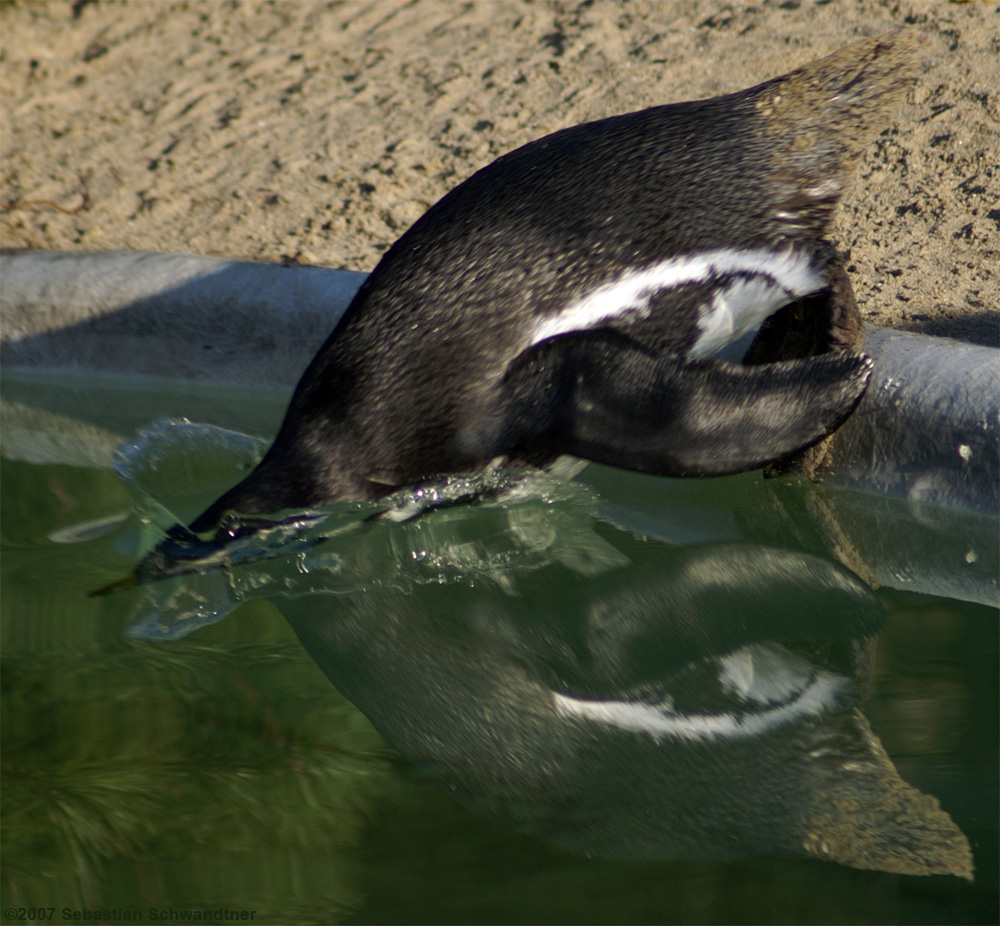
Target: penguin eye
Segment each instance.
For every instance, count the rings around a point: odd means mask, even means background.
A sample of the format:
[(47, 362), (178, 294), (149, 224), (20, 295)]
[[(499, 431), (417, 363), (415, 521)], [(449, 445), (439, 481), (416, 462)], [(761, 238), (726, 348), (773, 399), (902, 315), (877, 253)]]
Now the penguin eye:
[(247, 520), (241, 518), (237, 515), (227, 515), (220, 523), (215, 539), (219, 541), (230, 541), (256, 534), (268, 522), (257, 519)]

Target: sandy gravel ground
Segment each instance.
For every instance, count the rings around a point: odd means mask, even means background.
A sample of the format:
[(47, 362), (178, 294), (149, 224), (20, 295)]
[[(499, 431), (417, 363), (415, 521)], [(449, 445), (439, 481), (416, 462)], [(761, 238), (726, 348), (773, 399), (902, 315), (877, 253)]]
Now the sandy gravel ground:
[(709, 96), (755, 84), (860, 38), (908, 23), (926, 35), (924, 70), (893, 126), (872, 147), (840, 212), (833, 236), (846, 254), (862, 310), (875, 323), (999, 344), (1000, 325), (1000, 3), (854, 0), (783, 0), (779, 2), (538, 2), (437, 0), (185, 2), (4, 2), (0, 6), (1, 139), (0, 240), (4, 246), (89, 250), (139, 248), (371, 269), (382, 251), (446, 190), (500, 154), (559, 127), (656, 104)]

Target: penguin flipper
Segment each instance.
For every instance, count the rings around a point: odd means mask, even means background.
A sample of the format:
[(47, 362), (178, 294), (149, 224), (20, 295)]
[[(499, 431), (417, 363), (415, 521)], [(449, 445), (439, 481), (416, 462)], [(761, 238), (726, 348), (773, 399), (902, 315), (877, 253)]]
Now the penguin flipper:
[(508, 438), (527, 456), (546, 453), (567, 454), (631, 470), (663, 476), (717, 476), (755, 469), (784, 458), (830, 434), (851, 412), (865, 390), (873, 366), (867, 355), (846, 352), (748, 367), (711, 361), (687, 361), (677, 355), (651, 352), (620, 333), (604, 329), (566, 334), (538, 344), (519, 356), (505, 375), (505, 428)]

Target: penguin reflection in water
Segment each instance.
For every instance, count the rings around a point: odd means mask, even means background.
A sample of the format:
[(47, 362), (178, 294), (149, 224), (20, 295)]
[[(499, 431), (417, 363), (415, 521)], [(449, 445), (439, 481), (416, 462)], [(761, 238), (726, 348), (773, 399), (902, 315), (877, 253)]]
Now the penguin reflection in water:
[[(858, 158), (887, 122), (914, 73), (914, 36), (901, 32), (855, 44), (803, 68), (742, 92), (703, 101), (662, 106), (565, 129), (526, 145), (482, 169), (445, 196), (388, 250), (300, 380), (277, 438), (256, 469), (192, 522), (192, 532), (210, 531), (228, 511), (251, 518), (332, 502), (371, 500), (452, 475), (506, 466), (545, 467), (563, 454), (664, 477), (723, 475), (781, 463), (824, 439), (851, 413), (867, 385), (872, 362), (857, 351), (861, 324), (846, 275), (824, 233)], [(758, 335), (738, 363), (722, 362), (719, 353), (756, 330)], [(195, 536), (177, 527), (173, 541), (192, 542)]]

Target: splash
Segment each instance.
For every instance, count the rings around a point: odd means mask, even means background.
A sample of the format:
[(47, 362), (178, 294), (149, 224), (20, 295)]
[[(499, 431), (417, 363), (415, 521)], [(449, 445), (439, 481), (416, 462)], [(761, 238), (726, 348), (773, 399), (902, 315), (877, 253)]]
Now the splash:
[(356, 595), (376, 590), (411, 591), (422, 585), (487, 584), (513, 595), (516, 577), (553, 564), (588, 577), (627, 564), (627, 559), (593, 531), (598, 499), (590, 489), (547, 472), (492, 469), (415, 487), (375, 503), (337, 504), (309, 510), (279, 512), (269, 519), (226, 516), (214, 536), (205, 540), (181, 527), (212, 492), (218, 494), (257, 463), (267, 445), (252, 437), (189, 421), (161, 420), (117, 452), (114, 467), (134, 496), (133, 514), (118, 545), (119, 552), (142, 558), (135, 572), (99, 593), (134, 589), (128, 634), (152, 640), (175, 640), (220, 621), (250, 598)]

